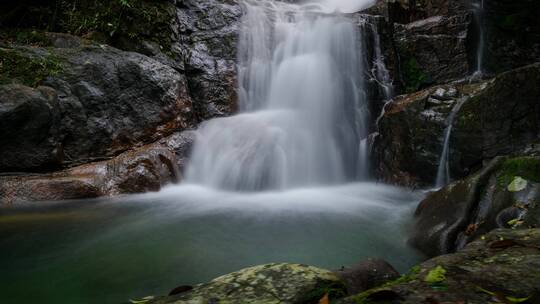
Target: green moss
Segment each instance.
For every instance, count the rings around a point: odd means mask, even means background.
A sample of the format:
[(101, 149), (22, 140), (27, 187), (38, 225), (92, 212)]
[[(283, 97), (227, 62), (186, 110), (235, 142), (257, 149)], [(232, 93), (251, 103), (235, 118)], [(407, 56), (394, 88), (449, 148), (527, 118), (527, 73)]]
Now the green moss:
[(50, 39), (46, 36), (45, 32), (40, 30), (36, 30), (22, 29), (17, 28), (15, 29), (8, 29), (0, 31), (0, 40), (7, 41), (15, 44), (45, 47), (52, 45)]
[(403, 67), (403, 73), (405, 84), (405, 88), (408, 93), (415, 92), (419, 90), (424, 83), (429, 79), (428, 75), (424, 73), (419, 65), (418, 61), (414, 57), (410, 57), (405, 63)]
[(378, 287), (370, 289), (352, 297), (354, 302), (360, 304), (370, 304), (370, 295), (383, 290), (388, 289), (396, 285), (410, 282), (418, 278), (418, 274), (420, 273), (421, 269), (418, 264), (410, 269), (408, 273), (401, 276), (397, 279), (386, 283)]
[(536, 157), (519, 157), (515, 158), (509, 159), (504, 162), (499, 173), (497, 177), (498, 181), (501, 186), (505, 187), (513, 181), (516, 176), (518, 176), (529, 181), (536, 182), (540, 182), (540, 158)]
[(301, 302), (306, 303), (316, 303), (323, 297), (328, 294), (330, 299), (335, 299), (344, 297), (347, 294), (345, 285), (340, 282), (331, 282), (324, 284), (322, 284), (303, 296)]
[(33, 56), (29, 56), (12, 49), (6, 49), (0, 48), (0, 84), (18, 83), (33, 87), (37, 86), (47, 77), (59, 74), (62, 70), (62, 65), (59, 59), (55, 56), (51, 54), (44, 57)]
[(174, 17), (174, 11), (169, 2), (161, 0), (124, 0), (108, 1), (84, 0), (76, 3), (76, 5), (71, 1), (60, 1), (60, 5), (65, 13), (58, 20), (58, 30), (80, 36), (91, 35), (95, 33), (102, 33), (104, 37), (109, 37), (110, 43), (115, 44), (115, 42), (122, 39), (137, 42), (144, 40), (152, 41), (160, 45), (161, 49), (166, 53), (170, 55), (170, 48), (172, 41), (170, 26), (170, 22)]

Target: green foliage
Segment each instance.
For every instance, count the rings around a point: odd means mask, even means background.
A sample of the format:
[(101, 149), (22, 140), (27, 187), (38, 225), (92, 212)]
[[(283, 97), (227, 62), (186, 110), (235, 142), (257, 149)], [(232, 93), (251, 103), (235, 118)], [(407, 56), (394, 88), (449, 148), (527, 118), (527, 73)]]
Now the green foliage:
[[(506, 187), (510, 185), (514, 181), (516, 177), (520, 177), (522, 179), (533, 182), (540, 182), (540, 158), (536, 157), (519, 157), (515, 158), (512, 158), (505, 161), (502, 166), (500, 172), (498, 176), (498, 181), (501, 186)], [(522, 184), (520, 180), (517, 181)]]
[(421, 87), (430, 78), (422, 70), (416, 58), (412, 57), (405, 62), (403, 69), (404, 79), (406, 88), (405, 88), (408, 93), (414, 92), (418, 91)]
[(0, 48), (0, 84), (18, 83), (33, 87), (37, 86), (47, 77), (59, 74), (62, 70), (62, 65), (57, 57), (51, 54), (44, 57), (32, 56), (24, 55), (13, 49), (6, 49)]
[(44, 32), (39, 30), (15, 29), (7, 29), (0, 32), (0, 40), (7, 41), (17, 44), (35, 46), (43, 47), (50, 46), (51, 43)]
[[(162, 52), (173, 58), (174, 54), (171, 49), (174, 33), (170, 22), (176, 18), (176, 10), (173, 2), (165, 0), (112, 0), (108, 1), (94, 0), (56, 0), (54, 1), (33, 2), (29, 4), (24, 1), (19, 4), (15, 3), (11, 4), (12, 9), (6, 12), (0, 11), (0, 18), (6, 26), (0, 30), (0, 40), (26, 45), (41, 46), (49, 46), (45, 32), (52, 32), (67, 33), (117, 47), (124, 50), (139, 51), (142, 41), (152, 42), (158, 45)], [(10, 38), (6, 40), (3, 34), (8, 31), (16, 32), (7, 34)]]
[(171, 41), (170, 21), (175, 15), (167, 1), (131, 0), (99, 1), (95, 0), (70, 1), (64, 0), (60, 0), (60, 5), (63, 15), (58, 17), (56, 21), (58, 30), (64, 32), (80, 36), (86, 36), (90, 38), (99, 37), (101, 33), (108, 43), (114, 42), (122, 37), (137, 42), (144, 39), (158, 43), (166, 52), (170, 49)]
[(406, 283), (410, 282), (416, 279), (421, 270), (421, 268), (418, 264), (410, 269), (408, 273), (401, 276), (397, 279), (386, 283), (381, 286), (365, 291), (353, 297), (353, 301), (354, 301), (358, 304), (369, 304), (369, 296), (373, 294), (382, 290), (387, 289), (395, 285)]
[(327, 295), (332, 299), (339, 298), (346, 296), (346, 287), (340, 282), (331, 282), (333, 283), (323, 284), (312, 291), (304, 295), (303, 299), (304, 298), (303, 302), (308, 303), (315, 303), (324, 296)]

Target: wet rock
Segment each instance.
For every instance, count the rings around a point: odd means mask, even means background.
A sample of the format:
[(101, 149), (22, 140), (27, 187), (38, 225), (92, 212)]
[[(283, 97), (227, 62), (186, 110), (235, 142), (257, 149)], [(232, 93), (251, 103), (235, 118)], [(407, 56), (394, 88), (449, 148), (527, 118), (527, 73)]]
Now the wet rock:
[(197, 0), (185, 0), (176, 12), (180, 28), (180, 43), (176, 52), (182, 54), (184, 59), (187, 79), (194, 103), (195, 111), (201, 121), (214, 117), (228, 115), (234, 112), (237, 108), (236, 101), (237, 97), (236, 86), (236, 62), (239, 25), (242, 15), (241, 7), (236, 1), (210, 0), (201, 1)]
[(485, 12), (484, 13), (484, 26), (486, 40), (485, 51), (486, 49), (484, 67), (488, 73), (498, 73), (540, 61), (540, 24), (538, 20), (536, 12), (540, 11), (540, 2), (534, 1), (488, 0), (490, 1), (484, 1)]
[[(415, 221), (410, 242), (424, 253), (430, 256), (452, 252), (463, 248), (467, 243), (496, 228), (516, 228), (539, 227), (538, 209), (540, 209), (540, 157), (528, 157), (506, 158), (499, 157), (493, 161), (481, 171), (463, 180), (457, 181), (438, 191), (430, 194), (420, 204), (415, 213)], [(521, 188), (513, 189), (511, 185), (517, 177), (524, 182)]]
[(171, 135), (167, 137), (161, 139), (154, 144), (167, 148), (175, 154), (176, 158), (176, 163), (180, 172), (184, 174), (196, 137), (196, 131), (187, 130), (189, 131), (178, 132)]
[(160, 190), (162, 186), (177, 181), (180, 177), (175, 154), (170, 150), (157, 144), (153, 144), (123, 153), (116, 157), (109, 160), (91, 163), (48, 174), (30, 175), (0, 176), (0, 204), (14, 204), (35, 201), (49, 201), (90, 198), (102, 196), (113, 196), (122, 194), (147, 192)]
[(343, 281), (347, 289), (348, 294), (352, 295), (367, 290), (398, 278), (399, 274), (392, 266), (382, 259), (374, 258), (371, 258), (364, 260), (353, 266), (344, 268), (335, 272), (339, 278)]
[[(391, 302), (407, 304), (428, 303), (488, 303), (492, 302), (515, 303), (519, 298), (521, 303), (539, 303), (540, 299), (538, 288), (538, 283), (540, 279), (540, 271), (531, 271), (540, 267), (540, 229), (528, 229), (520, 230), (498, 229), (473, 242), (457, 253), (440, 256), (425, 262), (413, 268), (410, 273), (393, 282), (337, 302), (341, 304), (350, 303), (386, 303)], [(501, 240), (506, 240), (505, 245), (501, 244)]]
[[(50, 94), (56, 96), (56, 122), (59, 134), (52, 138), (44, 138), (45, 141), (57, 142), (61, 147), (57, 152), (63, 160), (62, 165), (72, 165), (88, 162), (96, 158), (111, 157), (132, 147), (153, 142), (176, 131), (195, 126), (191, 112), (192, 106), (185, 77), (173, 69), (143, 55), (121, 51), (111, 47), (85, 42), (79, 39), (80, 44), (73, 48), (48, 48), (12, 46), (8, 49), (31, 62), (38, 59), (51, 60), (58, 64), (59, 70), (44, 78), (42, 84), (52, 88)], [(4, 164), (0, 170), (4, 171), (11, 166), (21, 171), (35, 171), (36, 167), (31, 162), (18, 164)], [(24, 136), (13, 140), (7, 148), (14, 149), (24, 143)], [(8, 124), (6, 131), (14, 133), (15, 124)], [(10, 98), (24, 96), (11, 94)], [(32, 115), (44, 115), (34, 111)], [(51, 154), (56, 146), (49, 149)], [(30, 121), (35, 117), (27, 116)], [(24, 101), (11, 100), (16, 103)], [(8, 94), (3, 89), (2, 94)]]
[(195, 286), (193, 290), (168, 297), (163, 297), (147, 302), (152, 304), (175, 303), (179, 304), (184, 303), (286, 303), (294, 304), (317, 303), (326, 293), (344, 295), (344, 287), (337, 276), (330, 271), (299, 264), (267, 264), (248, 268), (219, 277), (207, 283)]
[(384, 181), (400, 184), (430, 186), (435, 182), (436, 175), (444, 140), (444, 131), (448, 125), (448, 115), (459, 100), (465, 100), (454, 120), (450, 141), (449, 165), (451, 177), (460, 178), (474, 172), (498, 155), (506, 155), (519, 152), (540, 139), (540, 105), (537, 101), (540, 97), (540, 91), (535, 84), (540, 82), (540, 64), (534, 64), (499, 75), (495, 78), (484, 82), (471, 84), (467, 83), (437, 86), (415, 93), (396, 97), (386, 108), (384, 114), (379, 123), (379, 135), (376, 139), (375, 144), (379, 175)]
[(430, 85), (444, 83), (467, 76), (470, 69), (468, 60), (467, 45), (468, 29), (471, 16), (467, 13), (450, 16), (436, 16), (416, 21), (405, 25), (395, 24), (395, 40), (396, 46), (399, 51), (401, 75), (405, 92), (413, 92)]
[(60, 109), (56, 93), (52, 88), (44, 87), (32, 88), (20, 85), (5, 85), (0, 87), (0, 171), (11, 170), (15, 171), (30, 168), (37, 168), (44, 169), (58, 166), (62, 161), (62, 150), (60, 134)]

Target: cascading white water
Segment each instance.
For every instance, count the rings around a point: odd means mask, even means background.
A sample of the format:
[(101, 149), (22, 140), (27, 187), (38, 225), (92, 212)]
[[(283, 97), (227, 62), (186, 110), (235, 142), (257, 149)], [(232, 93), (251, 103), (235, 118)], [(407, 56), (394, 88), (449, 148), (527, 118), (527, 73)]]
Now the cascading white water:
[(478, 29), (478, 42), (476, 58), (476, 66), (473, 75), (478, 76), (482, 76), (483, 72), (483, 68), (485, 41), (485, 36), (483, 24), (484, 20), (484, 0), (476, 0), (473, 4), (474, 8), (473, 13), (475, 20), (476, 25), (477, 23)]
[(228, 190), (244, 190), (281, 189), (302, 186), (341, 183), (367, 174), (367, 145), (362, 145), (362, 139), (367, 138), (369, 120), (364, 86), (362, 58), (358, 28), (352, 20), (338, 14), (326, 14), (321, 12), (320, 6), (292, 4), (272, 1), (246, 1), (239, 43), (238, 65), (240, 114), (231, 117), (214, 119), (203, 124), (199, 130), (197, 139), (187, 171), (186, 181)]

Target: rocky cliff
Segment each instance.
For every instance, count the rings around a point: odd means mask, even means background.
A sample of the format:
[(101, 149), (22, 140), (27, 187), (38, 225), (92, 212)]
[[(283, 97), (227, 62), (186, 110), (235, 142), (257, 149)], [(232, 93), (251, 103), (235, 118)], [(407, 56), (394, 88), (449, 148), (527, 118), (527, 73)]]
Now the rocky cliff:
[[(232, 113), (236, 108), (236, 47), (241, 8), (235, 1), (157, 1), (143, 0), (113, 1), (103, 4), (93, 1), (28, 1), (0, 4), (0, 175), (0, 202), (81, 198), (156, 190), (168, 182), (177, 181), (193, 137), (188, 133), (180, 133), (194, 128), (203, 120)], [(110, 188), (120, 174), (123, 186)], [(161, 166), (168, 172), (163, 176)]]

